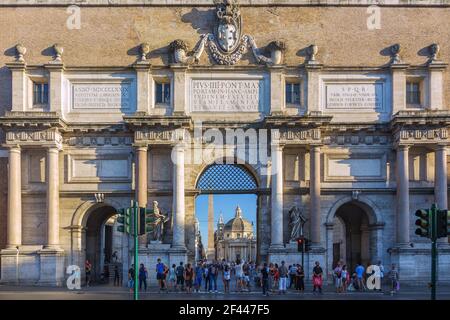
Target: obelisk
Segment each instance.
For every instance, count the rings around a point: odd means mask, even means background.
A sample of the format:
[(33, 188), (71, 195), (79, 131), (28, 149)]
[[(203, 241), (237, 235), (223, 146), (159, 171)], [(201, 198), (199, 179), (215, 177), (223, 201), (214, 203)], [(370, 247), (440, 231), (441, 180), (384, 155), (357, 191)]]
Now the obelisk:
[(208, 237), (207, 250), (206, 257), (208, 261), (211, 261), (215, 259), (215, 255), (214, 236), (214, 212), (213, 199), (213, 195), (209, 193), (208, 198)]

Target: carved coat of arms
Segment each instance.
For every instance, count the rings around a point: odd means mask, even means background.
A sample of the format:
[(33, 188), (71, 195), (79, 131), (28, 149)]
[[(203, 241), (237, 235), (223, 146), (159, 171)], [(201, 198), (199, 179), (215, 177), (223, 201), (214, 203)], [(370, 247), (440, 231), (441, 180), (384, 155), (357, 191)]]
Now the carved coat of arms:
[(257, 46), (254, 39), (249, 35), (242, 34), (242, 19), (241, 14), (237, 0), (214, 0), (216, 7), (216, 22), (212, 33), (202, 34), (200, 40), (192, 52), (189, 51), (187, 44), (181, 39), (174, 40), (170, 45), (175, 63), (188, 64), (198, 63), (201, 55), (207, 46), (212, 58), (217, 64), (226, 65), (233, 65), (237, 63), (247, 51), (250, 47), (257, 62), (269, 65), (277, 65), (281, 63), (282, 53), (285, 49), (285, 44), (281, 41), (272, 41), (265, 50), (270, 52), (270, 57), (265, 56)]
[(222, 3), (217, 3), (216, 13), (217, 17), (217, 21), (215, 29), (215, 37), (220, 49), (225, 53), (229, 53), (234, 51), (237, 47), (240, 41), (241, 35), (241, 17), (238, 5), (232, 0), (226, 0)]

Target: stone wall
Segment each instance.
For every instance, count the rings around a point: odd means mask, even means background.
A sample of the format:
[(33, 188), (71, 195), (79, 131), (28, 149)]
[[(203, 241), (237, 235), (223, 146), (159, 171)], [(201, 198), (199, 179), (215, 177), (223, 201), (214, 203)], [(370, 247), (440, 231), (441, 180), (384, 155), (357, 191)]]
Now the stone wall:
[[(214, 8), (196, 7), (82, 7), (81, 12), (81, 29), (70, 30), (65, 26), (69, 15), (64, 7), (0, 7), (0, 12), (3, 18), (0, 22), (0, 29), (3, 30), (0, 45), (3, 53), (0, 57), (0, 110), (9, 109), (11, 104), (11, 84), (10, 73), (3, 65), (13, 60), (15, 45), (21, 41), (27, 48), (25, 59), (29, 65), (43, 64), (51, 60), (51, 50), (47, 49), (58, 41), (64, 48), (63, 59), (67, 67), (92, 66), (128, 66), (136, 61), (138, 54), (137, 46), (143, 42), (149, 42), (151, 51), (149, 55), (152, 65), (160, 66), (169, 64), (168, 44), (178, 38), (187, 42), (191, 49), (197, 42), (201, 33), (212, 32), (214, 17)], [(261, 47), (273, 40), (284, 40), (288, 46), (284, 63), (293, 66), (301, 65), (305, 59), (303, 49), (313, 43), (319, 46), (318, 61), (329, 66), (383, 66), (389, 61), (385, 48), (399, 42), (403, 48), (402, 57), (404, 61), (413, 65), (423, 65), (427, 60), (422, 49), (437, 41), (441, 47), (441, 60), (450, 62), (450, 29), (444, 27), (450, 18), (450, 8), (381, 7), (381, 30), (368, 30), (366, 24), (368, 15), (365, 7), (242, 7), (243, 33), (252, 35)], [(255, 63), (250, 52), (238, 63), (242, 65)], [(446, 101), (450, 100), (450, 87), (446, 85), (444, 95)], [(202, 56), (201, 65), (211, 64), (206, 54)], [(53, 19), (51, 24), (41, 23), (49, 18)], [(444, 80), (448, 81), (448, 70)]]

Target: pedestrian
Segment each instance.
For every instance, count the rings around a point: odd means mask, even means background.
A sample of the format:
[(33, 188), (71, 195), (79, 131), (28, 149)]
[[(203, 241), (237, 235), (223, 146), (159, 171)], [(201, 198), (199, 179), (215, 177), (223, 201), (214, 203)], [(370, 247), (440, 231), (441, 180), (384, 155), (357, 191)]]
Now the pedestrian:
[(288, 286), (290, 290), (294, 284), (294, 289), (296, 285), (296, 280), (297, 266), (294, 264), (293, 264), (289, 266), (289, 284)]
[(312, 278), (313, 282), (313, 293), (316, 293), (316, 289), (318, 289), (319, 294), (322, 294), (323, 276), (323, 271), (321, 267), (320, 268), (320, 264), (317, 260), (315, 263), (315, 267), (313, 269), (313, 274)]
[(139, 275), (139, 291), (143, 290), (142, 289), (142, 285), (144, 285), (144, 289), (146, 292), (147, 288), (147, 280), (148, 274), (147, 270), (144, 265), (144, 264), (141, 263), (140, 265), (139, 272), (138, 277)]
[(218, 293), (217, 286), (218, 268), (214, 261), (210, 266), (208, 270), (209, 280), (209, 292), (213, 292)]
[(205, 282), (205, 292), (206, 292), (210, 291), (208, 290), (210, 283), (209, 270), (209, 266), (205, 263), (204, 262), (203, 269), (203, 275)]
[(119, 269), (117, 265), (115, 265), (114, 268), (114, 286), (120, 286), (120, 278)]
[(377, 263), (378, 271), (378, 275), (379, 279), (376, 279), (379, 281), (379, 285), (380, 285), (378, 290), (381, 291), (382, 291), (383, 280), (384, 276), (384, 267), (381, 262), (380, 259)]
[(304, 271), (303, 266), (298, 264), (297, 266), (296, 277), (296, 290), (298, 290), (302, 292), (303, 294), (304, 290), (304, 279), (305, 275)]
[(389, 278), (391, 282), (391, 295), (393, 295), (400, 289), (399, 278), (399, 274), (397, 270), (396, 269), (396, 265), (394, 264), (392, 264), (391, 269), (388, 274)]
[(173, 263), (171, 267), (169, 270), (169, 284), (168, 289), (175, 291), (176, 287), (177, 280), (176, 273), (176, 265), (174, 264)]
[(86, 260), (85, 263), (85, 269), (86, 283), (86, 287), (89, 287), (91, 283), (91, 279), (92, 265), (89, 260)]
[(283, 261), (282, 260), (281, 265), (279, 268), (279, 294), (286, 294), (287, 284), (288, 275), (289, 271), (285, 264), (285, 261)]
[(361, 263), (358, 263), (356, 268), (355, 271), (357, 278), (357, 286), (359, 291), (363, 291), (364, 287), (363, 280), (363, 275), (365, 270)]
[(133, 263), (128, 271), (128, 286), (130, 290), (130, 292), (131, 294), (134, 290), (135, 271), (134, 267), (135, 267)]
[(270, 270), (266, 263), (265, 262), (261, 270), (261, 280), (262, 292), (264, 296), (268, 296), (269, 295), (268, 290)]
[(182, 292), (183, 290), (184, 292), (184, 269), (183, 262), (180, 262), (180, 263), (176, 270), (176, 274), (177, 280), (176, 284), (176, 288), (177, 290), (179, 285)]
[(350, 277), (349, 272), (347, 270), (347, 266), (343, 264), (341, 272), (342, 282), (342, 291), (345, 292), (347, 291), (347, 287), (349, 283)]
[(274, 292), (278, 289), (279, 285), (279, 280), (280, 276), (279, 273), (279, 267), (277, 263), (275, 263), (273, 270), (274, 275), (274, 279), (272, 291), (274, 291)]
[(273, 288), (273, 284), (275, 280), (274, 279), (274, 273), (275, 275), (274, 267), (273, 263), (270, 263), (269, 266), (269, 280), (267, 286), (268, 284), (268, 289), (269, 291), (273, 291), (272, 288)]
[(236, 261), (235, 267), (236, 283), (236, 288), (238, 292), (241, 292), (242, 290), (243, 266), (243, 262), (238, 258)]
[(231, 276), (230, 267), (227, 265), (225, 265), (223, 271), (223, 275), (224, 291), (225, 293), (229, 293), (230, 291), (230, 284)]
[(341, 293), (342, 291), (342, 269), (341, 264), (339, 261), (333, 271), (334, 282), (335, 282), (336, 293)]
[(194, 271), (192, 268), (190, 263), (188, 263), (184, 271), (184, 276), (186, 289), (186, 293), (191, 293), (193, 284), (194, 272)]
[(203, 268), (201, 262), (199, 261), (194, 271), (195, 271), (195, 279), (194, 288), (195, 292), (199, 293), (200, 292), (203, 276)]
[(165, 290), (165, 284), (164, 280), (165, 276), (165, 267), (164, 263), (162, 263), (160, 258), (157, 259), (156, 270), (156, 275), (159, 286), (159, 290), (160, 292), (164, 290)]

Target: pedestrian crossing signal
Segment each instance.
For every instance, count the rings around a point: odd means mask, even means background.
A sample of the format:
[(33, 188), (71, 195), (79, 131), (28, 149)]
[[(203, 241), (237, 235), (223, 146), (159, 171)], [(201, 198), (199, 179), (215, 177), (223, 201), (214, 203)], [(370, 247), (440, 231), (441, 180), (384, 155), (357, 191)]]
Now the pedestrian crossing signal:
[(415, 230), (415, 234), (420, 236), (421, 237), (425, 237), (430, 238), (431, 236), (431, 223), (430, 219), (432, 218), (431, 215), (431, 211), (428, 209), (420, 209), (415, 212), (415, 216), (419, 218), (415, 221), (415, 225), (419, 227)]
[(304, 242), (305, 244), (304, 239), (305, 241), (304, 237), (299, 237), (298, 239), (297, 237), (298, 252), (304, 252)]
[(437, 230), (436, 230), (438, 238), (447, 237), (450, 235), (450, 211), (448, 210), (438, 210), (437, 213), (437, 227), (436, 225)]
[(155, 219), (153, 209), (148, 209), (140, 206), (139, 211), (139, 235), (144, 235), (144, 234), (153, 232)]
[(305, 238), (305, 245), (304, 243), (305, 248), (305, 252), (307, 252), (311, 251), (311, 240), (307, 238)]

